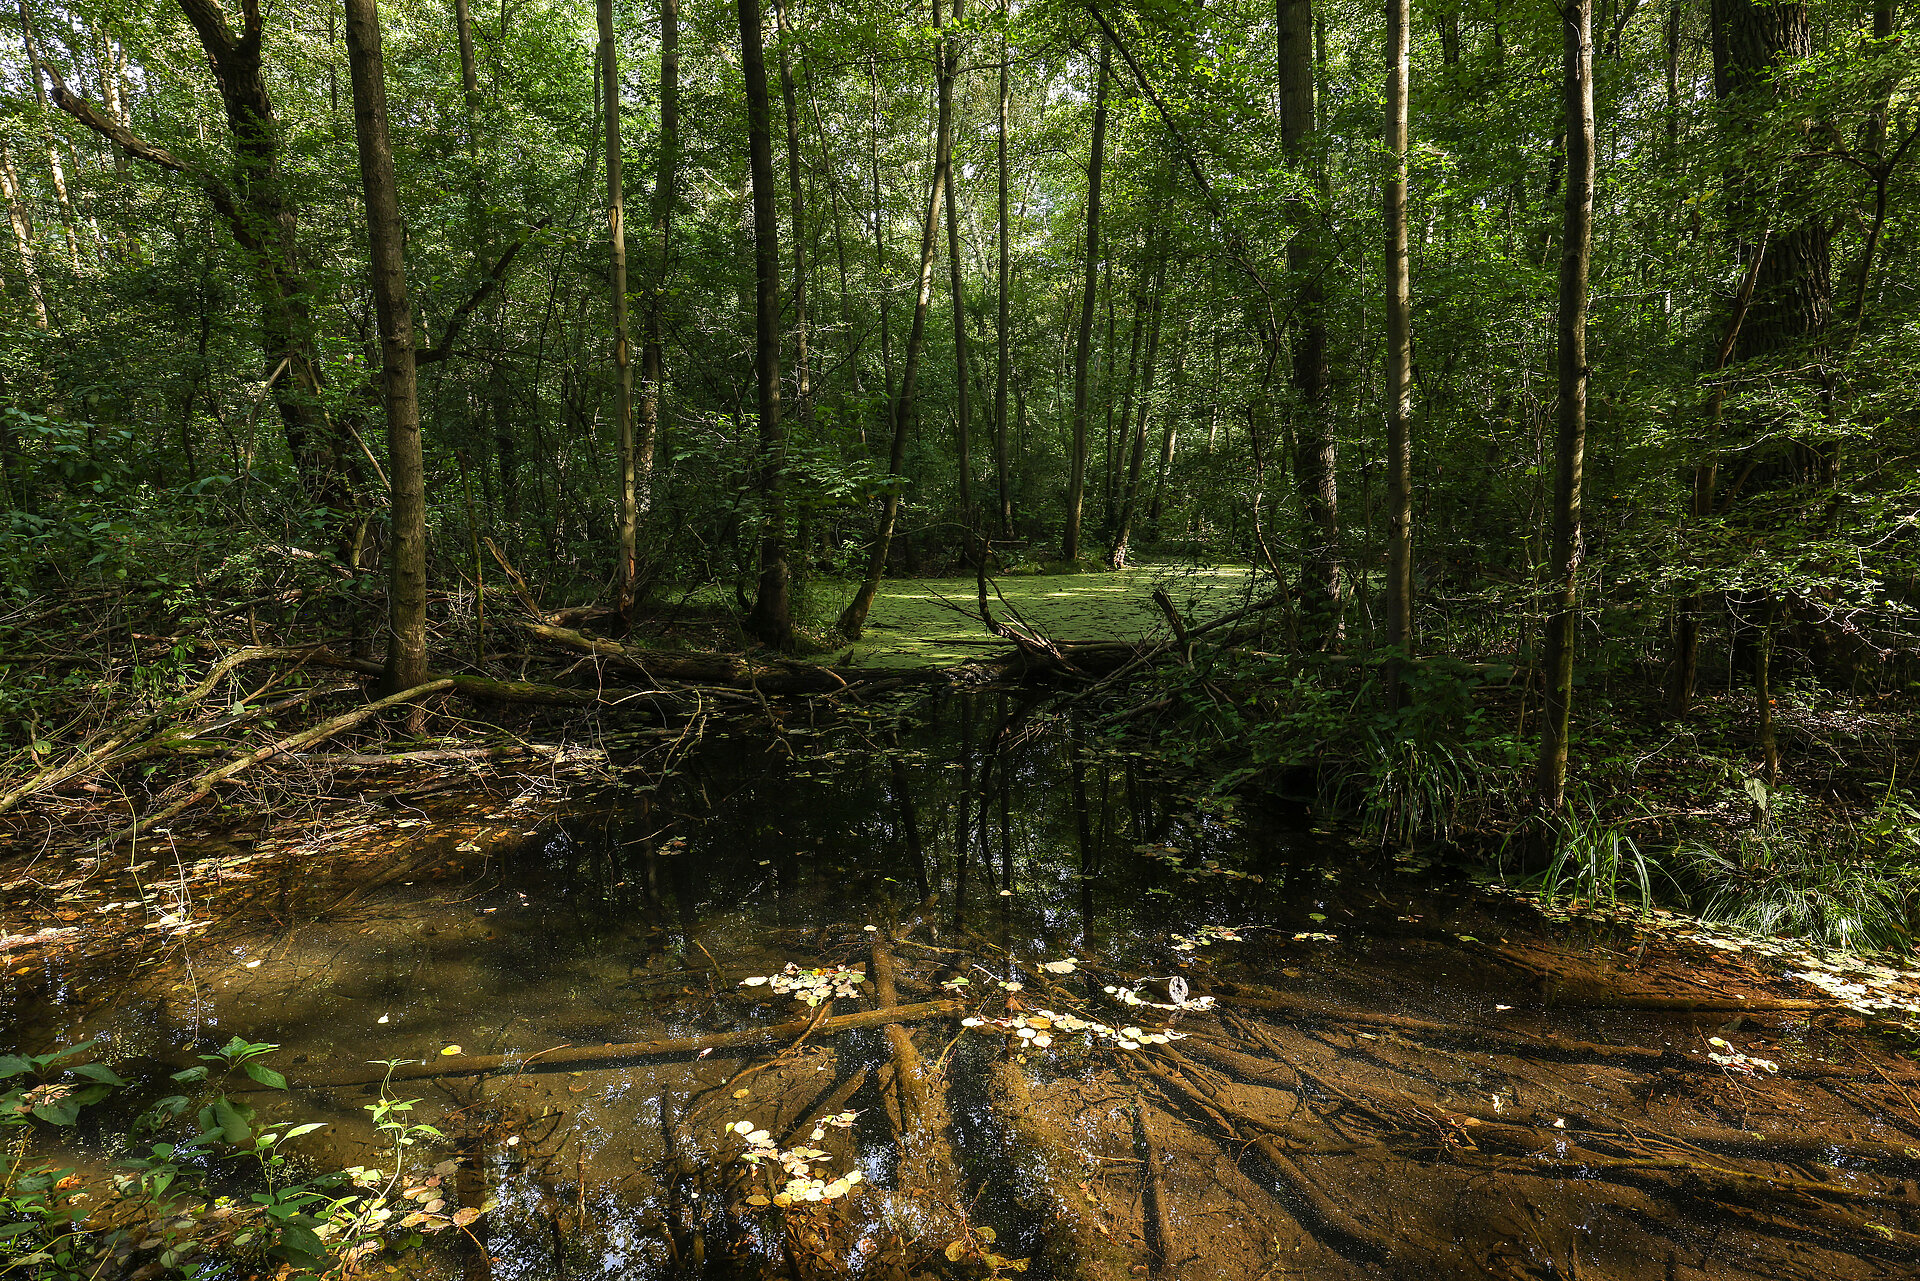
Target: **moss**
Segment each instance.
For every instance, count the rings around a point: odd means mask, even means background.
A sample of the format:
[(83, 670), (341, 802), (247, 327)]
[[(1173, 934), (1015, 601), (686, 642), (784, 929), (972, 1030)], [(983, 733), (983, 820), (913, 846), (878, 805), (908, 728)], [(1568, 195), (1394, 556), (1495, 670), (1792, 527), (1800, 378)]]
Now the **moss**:
[[(995, 579), (998, 594), (989, 596), (997, 615), (1008, 605), (1054, 640), (1135, 640), (1159, 633), (1166, 626), (1150, 595), (1155, 586), (1164, 586), (1177, 606), (1197, 622), (1236, 607), (1251, 584), (1246, 565), (1196, 566), (1168, 563), (1143, 563), (1122, 571), (1084, 572), (1092, 566), (1083, 562), (1082, 569), (1048, 574), (1011, 574)], [(841, 653), (840, 661), (882, 667), (945, 665), (977, 658), (1004, 646), (975, 619), (976, 583), (970, 578), (889, 580), (881, 585), (861, 641)]]

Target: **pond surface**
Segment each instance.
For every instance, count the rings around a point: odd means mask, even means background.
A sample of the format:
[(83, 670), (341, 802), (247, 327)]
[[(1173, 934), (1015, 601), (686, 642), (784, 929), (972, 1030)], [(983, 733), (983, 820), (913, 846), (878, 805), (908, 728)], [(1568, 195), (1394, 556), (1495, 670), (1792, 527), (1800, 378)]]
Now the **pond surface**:
[[(126, 1075), (156, 1077), (234, 1036), (275, 1042), (291, 1091), (254, 1096), (264, 1118), (328, 1122), (299, 1145), (320, 1166), (393, 1166), (365, 1110), (390, 1059), (417, 1060), (385, 1087), (446, 1136), (407, 1159), (458, 1162), (457, 1201), (490, 1213), (390, 1263), (414, 1277), (545, 1278), (1036, 1276), (1041, 1277), (1874, 1277), (1911, 1273), (1920, 1240), (1920, 1123), (1911, 1064), (1752, 962), (1607, 922), (1553, 922), (1440, 866), (1418, 865), (1314, 827), (1304, 810), (1210, 799), (1142, 754), (1104, 747), (1073, 707), (988, 690), (806, 724), (709, 731), (662, 775), (635, 772), (532, 823), (489, 802), (476, 833), (461, 794), (416, 818), (401, 877), (367, 890), (365, 865), (281, 859), (235, 872), (218, 923), (138, 962), (125, 947), (50, 956), (15, 973), (0, 1006), (1, 1039), (36, 1050), (97, 1035)], [(863, 1025), (753, 1034), (823, 1013), (794, 998), (788, 965), (841, 985), (829, 1013)], [(804, 1176), (741, 1160), (757, 1140)]]

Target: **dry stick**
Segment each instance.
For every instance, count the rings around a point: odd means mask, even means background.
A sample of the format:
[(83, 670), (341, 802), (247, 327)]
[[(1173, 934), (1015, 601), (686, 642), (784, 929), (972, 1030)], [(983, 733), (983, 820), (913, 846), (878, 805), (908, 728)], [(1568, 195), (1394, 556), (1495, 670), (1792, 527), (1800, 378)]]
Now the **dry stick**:
[(1111, 1239), (1089, 1214), (1077, 1194), (1079, 1181), (1070, 1173), (1080, 1166), (1077, 1157), (1041, 1116), (1022, 1070), (1003, 1058), (990, 1071), (988, 1104), (1016, 1147), (1033, 1159), (1021, 1165), (1042, 1190), (1051, 1216), (1045, 1235), (1050, 1254), (1055, 1249), (1069, 1256), (1057, 1270), (1086, 1281), (1125, 1281), (1132, 1276), (1133, 1256), (1121, 1244)]
[(381, 711), (451, 689), (454, 683), (446, 678), (428, 682), (385, 698), (263, 747), (223, 766), (202, 774), (194, 780), (187, 796), (151, 816), (141, 816), (125, 828), (102, 839), (92, 849), (98, 854), (157, 824), (169, 821), (208, 795), (216, 784), (236, 776), (257, 763), (283, 753), (298, 751), (333, 737), (364, 722)]
[[(460, 1056), (429, 1063), (404, 1065), (393, 1070), (391, 1080), (407, 1080), (482, 1074), (503, 1070), (518, 1071), (530, 1066), (542, 1070), (616, 1066), (632, 1060), (695, 1053), (706, 1048), (714, 1050), (745, 1048), (796, 1036), (808, 1028), (810, 1020), (797, 1020), (775, 1025), (729, 1032), (593, 1047), (580, 1047), (543, 1053), (536, 1065), (519, 1055)], [(963, 1001), (937, 1000), (833, 1017), (823, 1021), (815, 1031), (826, 1034), (911, 1022), (955, 1014), (964, 1008)], [(329, 1088), (373, 1084), (387, 1078), (385, 1073), (326, 1078), (302, 1084), (312, 1088)]]

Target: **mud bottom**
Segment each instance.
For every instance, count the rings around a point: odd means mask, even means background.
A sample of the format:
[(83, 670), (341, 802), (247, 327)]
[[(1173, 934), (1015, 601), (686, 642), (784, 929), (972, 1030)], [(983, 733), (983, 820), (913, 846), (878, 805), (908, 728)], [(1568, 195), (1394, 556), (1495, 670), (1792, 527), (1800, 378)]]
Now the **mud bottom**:
[[(33, 1050), (95, 1036), (127, 1076), (155, 1081), (231, 1035), (272, 1042), (293, 1089), (255, 1097), (263, 1122), (325, 1121), (299, 1144), (316, 1167), (404, 1167), (461, 1226), (413, 1246), (400, 1234), (355, 1260), (359, 1271), (450, 1278), (1183, 1278), (1868, 1278), (1920, 1268), (1920, 1076), (1891, 1043), (1765, 955), (1711, 949), (1635, 924), (1556, 920), (1431, 867), (1417, 870), (1304, 825), (1197, 794), (1136, 753), (1094, 750), (1071, 717), (984, 694), (816, 731), (716, 736), (670, 775), (575, 799), (561, 822), (426, 838), (432, 857), (396, 847), (361, 891), (266, 860), (249, 871), (274, 888), (130, 967), (115, 947), (46, 952), (17, 980), (4, 1012), (12, 1042)], [(365, 1105), (385, 1094), (443, 1136), (397, 1151), (374, 1126)]]

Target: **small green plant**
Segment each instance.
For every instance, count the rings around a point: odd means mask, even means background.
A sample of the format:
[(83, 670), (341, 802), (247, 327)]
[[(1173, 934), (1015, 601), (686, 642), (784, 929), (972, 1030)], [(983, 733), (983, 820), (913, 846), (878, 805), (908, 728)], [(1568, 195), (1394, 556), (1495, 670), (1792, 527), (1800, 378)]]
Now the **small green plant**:
[(1643, 914), (1653, 907), (1655, 873), (1666, 875), (1659, 862), (1630, 836), (1625, 822), (1605, 819), (1590, 802), (1579, 808), (1570, 803), (1564, 813), (1546, 824), (1554, 855), (1537, 882), (1546, 900), (1569, 900), (1610, 908), (1619, 906), (1623, 889), (1630, 891)]
[[(358, 1167), (309, 1173), (285, 1145), (324, 1124), (262, 1125), (254, 1109), (224, 1088), (238, 1074), (267, 1089), (286, 1089), (285, 1077), (262, 1061), (278, 1047), (236, 1037), (169, 1079), (196, 1092), (167, 1094), (138, 1114), (127, 1136), (134, 1150), (110, 1180), (89, 1179), (74, 1170), (28, 1159), (34, 1124), (71, 1128), (83, 1110), (129, 1084), (102, 1064), (75, 1061), (93, 1042), (34, 1057), (0, 1056), (0, 1081), (14, 1084), (0, 1100), (0, 1125), (11, 1139), (0, 1207), (0, 1277), (21, 1270), (38, 1281), (91, 1281), (105, 1272), (204, 1276), (231, 1267), (281, 1269), (290, 1280), (334, 1275), (390, 1245), (407, 1250), (422, 1244), (424, 1234), (469, 1225), (490, 1207), (448, 1209), (455, 1162), (443, 1160), (428, 1173), (409, 1176), (408, 1148), (442, 1134), (408, 1116), (417, 1100), (395, 1099), (386, 1088), (367, 1109), (394, 1152), (392, 1173)], [(115, 1226), (89, 1230), (85, 1222), (94, 1215)], [(185, 1138), (174, 1133), (184, 1121), (194, 1128)]]
[(1704, 901), (1701, 917), (1765, 935), (1787, 935), (1831, 946), (1906, 949), (1912, 945), (1902, 871), (1840, 845), (1815, 844), (1796, 832), (1758, 828), (1737, 834), (1724, 848), (1695, 843), (1685, 853), (1687, 872)]
[(83, 1255), (80, 1222), (90, 1210), (75, 1170), (32, 1161), (30, 1152), (35, 1120), (57, 1128), (72, 1128), (83, 1110), (128, 1084), (103, 1064), (73, 1061), (94, 1046), (91, 1041), (38, 1056), (0, 1055), (0, 1082), (12, 1084), (0, 1100), (0, 1132), (7, 1140), (5, 1180), (0, 1186), (0, 1251), (13, 1257), (5, 1272), (29, 1266), (48, 1279), (88, 1276), (92, 1261)]

